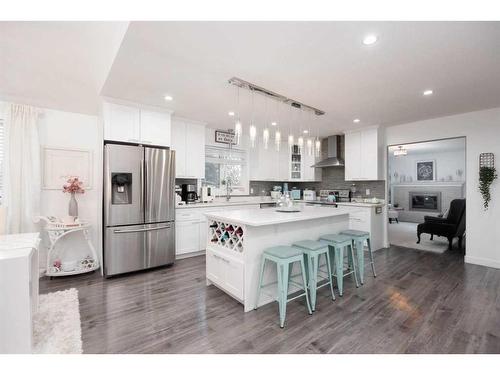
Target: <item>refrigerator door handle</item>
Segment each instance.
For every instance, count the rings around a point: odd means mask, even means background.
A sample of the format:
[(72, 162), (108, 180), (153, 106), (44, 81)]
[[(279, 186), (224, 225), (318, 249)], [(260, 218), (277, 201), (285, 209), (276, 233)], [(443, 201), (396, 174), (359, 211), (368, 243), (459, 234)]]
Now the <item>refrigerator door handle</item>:
[(165, 226), (149, 228), (134, 229), (118, 230), (114, 230), (113, 232), (118, 234), (121, 233), (128, 233), (143, 232), (159, 230), (165, 229), (169, 229), (171, 228), (170, 224)]
[(142, 218), (142, 220), (144, 220), (145, 206), (145, 160), (141, 158), (140, 165), (140, 192), (141, 196), (140, 203), (140, 211)]

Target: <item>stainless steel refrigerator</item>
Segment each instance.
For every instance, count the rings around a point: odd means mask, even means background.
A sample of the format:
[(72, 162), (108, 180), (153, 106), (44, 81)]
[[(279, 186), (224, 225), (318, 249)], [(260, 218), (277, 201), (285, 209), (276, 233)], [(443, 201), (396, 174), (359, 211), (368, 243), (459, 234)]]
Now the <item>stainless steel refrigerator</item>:
[(175, 177), (175, 152), (165, 148), (161, 148), (107, 143), (104, 148), (104, 273), (106, 277), (128, 272), (150, 268), (173, 263), (175, 258), (175, 201), (174, 197)]

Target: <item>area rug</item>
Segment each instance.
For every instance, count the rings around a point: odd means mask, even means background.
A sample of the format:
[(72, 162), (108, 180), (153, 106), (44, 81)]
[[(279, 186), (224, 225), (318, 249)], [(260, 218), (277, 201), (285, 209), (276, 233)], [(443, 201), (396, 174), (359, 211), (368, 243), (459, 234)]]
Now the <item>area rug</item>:
[(444, 253), (448, 248), (448, 242), (447, 238), (434, 236), (434, 240), (430, 241), (430, 235), (422, 233), (420, 245), (416, 243), (417, 239), (417, 223), (405, 222), (388, 224), (389, 243), (393, 245), (438, 253)]
[(81, 325), (79, 307), (78, 293), (77, 289), (71, 288), (72, 289), (45, 294), (39, 296), (39, 309), (34, 319), (34, 348), (33, 352), (39, 354), (82, 354)]

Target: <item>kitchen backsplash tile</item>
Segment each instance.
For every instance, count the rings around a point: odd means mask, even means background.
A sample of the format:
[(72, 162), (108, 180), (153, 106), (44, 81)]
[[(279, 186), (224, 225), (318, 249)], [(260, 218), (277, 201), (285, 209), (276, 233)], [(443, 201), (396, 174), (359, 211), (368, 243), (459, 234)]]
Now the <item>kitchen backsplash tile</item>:
[[(343, 167), (322, 168), (322, 182), (288, 182), (289, 189), (295, 187), (303, 190), (307, 188), (319, 192), (319, 190), (333, 189), (350, 189), (354, 183), (357, 190), (355, 196), (367, 198), (375, 197), (381, 199), (385, 199), (385, 180), (373, 181), (345, 181), (344, 176), (345, 171)], [(251, 195), (255, 196), (264, 195), (270, 195), (270, 192), (275, 185), (282, 185), (282, 182), (258, 181), (250, 181), (250, 187)], [(370, 194), (366, 195), (366, 189), (370, 189)]]

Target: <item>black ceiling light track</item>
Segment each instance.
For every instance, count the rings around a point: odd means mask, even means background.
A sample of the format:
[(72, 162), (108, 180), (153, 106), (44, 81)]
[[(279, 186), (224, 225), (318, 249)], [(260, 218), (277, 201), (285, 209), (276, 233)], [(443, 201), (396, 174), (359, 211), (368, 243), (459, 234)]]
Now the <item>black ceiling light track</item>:
[(325, 112), (321, 110), (292, 99), (285, 96), (246, 81), (236, 77), (233, 77), (228, 80), (229, 83), (238, 87), (250, 90), (279, 101), (289, 105), (295, 108), (313, 112), (316, 115), (320, 116), (325, 114)]

